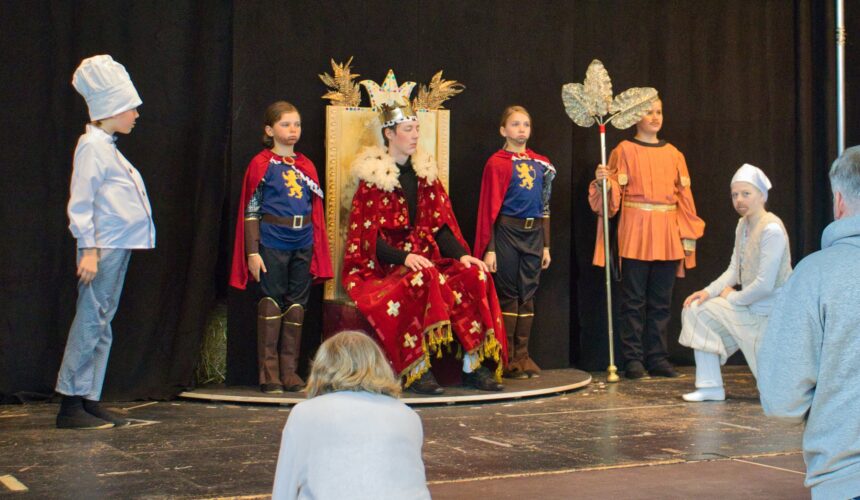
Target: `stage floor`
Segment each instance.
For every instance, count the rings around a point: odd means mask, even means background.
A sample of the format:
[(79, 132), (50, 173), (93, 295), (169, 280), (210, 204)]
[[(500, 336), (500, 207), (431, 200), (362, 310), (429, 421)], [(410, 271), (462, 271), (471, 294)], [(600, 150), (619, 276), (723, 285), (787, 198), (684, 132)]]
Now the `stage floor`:
[[(800, 453), (802, 427), (764, 418), (752, 375), (743, 367), (727, 367), (724, 375), (728, 396), (726, 402), (685, 403), (679, 395), (693, 388), (692, 368), (683, 368), (686, 377), (679, 379), (651, 379), (605, 384), (600, 373), (589, 386), (566, 394), (491, 403), (415, 407), (423, 423), (425, 438), (423, 454), (430, 489), (435, 499), (489, 497), (496, 499), (616, 497), (630, 499), (677, 498), (731, 499), (740, 498), (810, 498), (803, 485), (803, 462)], [(132, 402), (107, 405), (137, 420), (134, 427), (102, 431), (66, 431), (53, 428), (57, 404), (0, 405), (0, 498), (220, 498), (227, 497), (266, 498), (271, 488), (282, 429), (291, 409), (286, 406), (219, 403), (183, 400), (170, 402)], [(30, 494), (14, 493), (8, 486), (21, 484)]]
[[(590, 373), (575, 369), (560, 369), (556, 370), (543, 370), (540, 377), (521, 380), (504, 379), (505, 390), (497, 392), (479, 391), (459, 386), (446, 387), (443, 396), (427, 396), (404, 391), (401, 399), (410, 406), (431, 405), (460, 404), (512, 400), (569, 392), (587, 386), (592, 380)], [(286, 393), (279, 395), (263, 394), (258, 387), (243, 387), (207, 386), (180, 393), (181, 398), (206, 401), (288, 405), (297, 404), (305, 399), (305, 393)]]

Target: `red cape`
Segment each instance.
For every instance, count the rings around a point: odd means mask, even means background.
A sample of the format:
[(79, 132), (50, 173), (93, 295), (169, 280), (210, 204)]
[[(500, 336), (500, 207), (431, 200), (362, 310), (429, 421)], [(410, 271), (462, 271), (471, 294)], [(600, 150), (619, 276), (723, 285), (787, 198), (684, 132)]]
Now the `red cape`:
[[(473, 248), (475, 257), (482, 259), (491, 239), (494, 224), (504, 200), (513, 172), (512, 163), (513, 153), (500, 149), (489, 158), (484, 168), (477, 217), (475, 243)], [(551, 163), (547, 157), (540, 155), (529, 149), (526, 149), (526, 154), (535, 159)]]
[[(265, 148), (253, 158), (249, 164), (244, 177), (238, 210), (232, 263), (229, 284), (237, 289), (245, 289), (249, 276), (245, 253), (244, 230), (244, 215), (248, 202), (268, 169), (271, 158), (282, 159), (269, 150)], [(330, 254), (324, 219), (324, 212), (322, 200), (319, 196), (314, 195), (312, 201), (313, 249), (310, 271), (316, 284), (331, 278), (333, 274)], [(296, 153), (295, 160), (295, 167), (319, 185), (319, 179), (315, 166), (309, 159), (300, 153)]]

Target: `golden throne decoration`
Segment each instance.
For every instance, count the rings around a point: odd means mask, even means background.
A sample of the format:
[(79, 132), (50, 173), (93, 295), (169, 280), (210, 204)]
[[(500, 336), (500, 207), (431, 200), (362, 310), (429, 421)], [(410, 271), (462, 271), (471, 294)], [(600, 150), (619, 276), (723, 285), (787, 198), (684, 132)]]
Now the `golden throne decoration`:
[[(408, 100), (415, 83), (407, 82), (398, 86), (392, 70), (388, 74), (381, 85), (369, 80), (360, 82), (367, 90), (371, 102), (369, 107), (361, 107), (361, 92), (358, 84), (352, 81), (360, 75), (351, 73), (351, 58), (342, 65), (331, 61), (333, 75), (323, 74), (318, 76), (331, 89), (322, 97), (332, 102), (326, 108), (326, 195), (325, 199), (327, 231), (335, 278), (326, 282), (324, 290), (325, 303), (352, 306), (352, 302), (341, 285), (341, 274), (347, 229), (353, 195), (357, 187), (357, 182), (350, 173), (351, 163), (359, 151), (366, 146), (384, 146), (377, 107), (386, 102)], [(420, 128), (419, 149), (431, 153), (437, 161), (440, 179), (447, 190), (449, 185), (449, 157), (450, 111), (442, 108), (443, 101), (462, 91), (464, 87), (455, 81), (442, 80), (440, 70), (427, 86), (421, 85), (417, 95), (411, 104), (418, 117)]]

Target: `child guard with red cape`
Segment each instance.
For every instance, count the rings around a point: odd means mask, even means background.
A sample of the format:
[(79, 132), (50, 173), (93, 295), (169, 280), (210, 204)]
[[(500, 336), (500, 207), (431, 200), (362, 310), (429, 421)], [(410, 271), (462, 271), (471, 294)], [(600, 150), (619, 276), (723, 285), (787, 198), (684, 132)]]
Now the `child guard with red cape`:
[(301, 134), (301, 118), (296, 108), (290, 103), (279, 101), (269, 106), (265, 114), (265, 131), (263, 142), (267, 147), (252, 159), (245, 174), (239, 207), (230, 284), (239, 289), (245, 289), (249, 275), (259, 282), (263, 295), (258, 304), (258, 367), (261, 390), (266, 393), (301, 390), (305, 384), (297, 372), (304, 311), (312, 284), (333, 277), (324, 220), (323, 194), (315, 166), (307, 157), (293, 150)]
[(500, 133), (505, 139), (505, 145), (487, 161), (483, 174), (474, 251), (475, 257), (481, 257), (494, 274), (506, 331), (509, 363), (504, 376), (511, 378), (537, 377), (541, 370), (529, 356), (528, 347), (534, 315), (534, 296), (537, 290), (541, 271), (550, 265), (550, 242), (549, 205), (552, 181), (557, 171), (548, 158), (525, 147), (531, 132), (531, 119), (526, 109), (520, 106), (510, 106), (504, 110), (500, 125)]

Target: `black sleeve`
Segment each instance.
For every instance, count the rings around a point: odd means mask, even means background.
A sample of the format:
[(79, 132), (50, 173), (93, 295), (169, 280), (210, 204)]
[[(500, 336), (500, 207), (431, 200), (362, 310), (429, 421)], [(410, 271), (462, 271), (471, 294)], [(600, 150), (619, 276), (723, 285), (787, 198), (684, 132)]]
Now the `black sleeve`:
[(437, 244), (443, 257), (453, 258), (458, 260), (463, 256), (468, 254), (468, 253), (459, 242), (453, 234), (453, 233), (447, 225), (443, 225), (438, 231), (435, 238)]
[(376, 258), (382, 262), (390, 264), (403, 265), (409, 252), (407, 252), (396, 248), (387, 243), (381, 237), (377, 237), (376, 248)]

